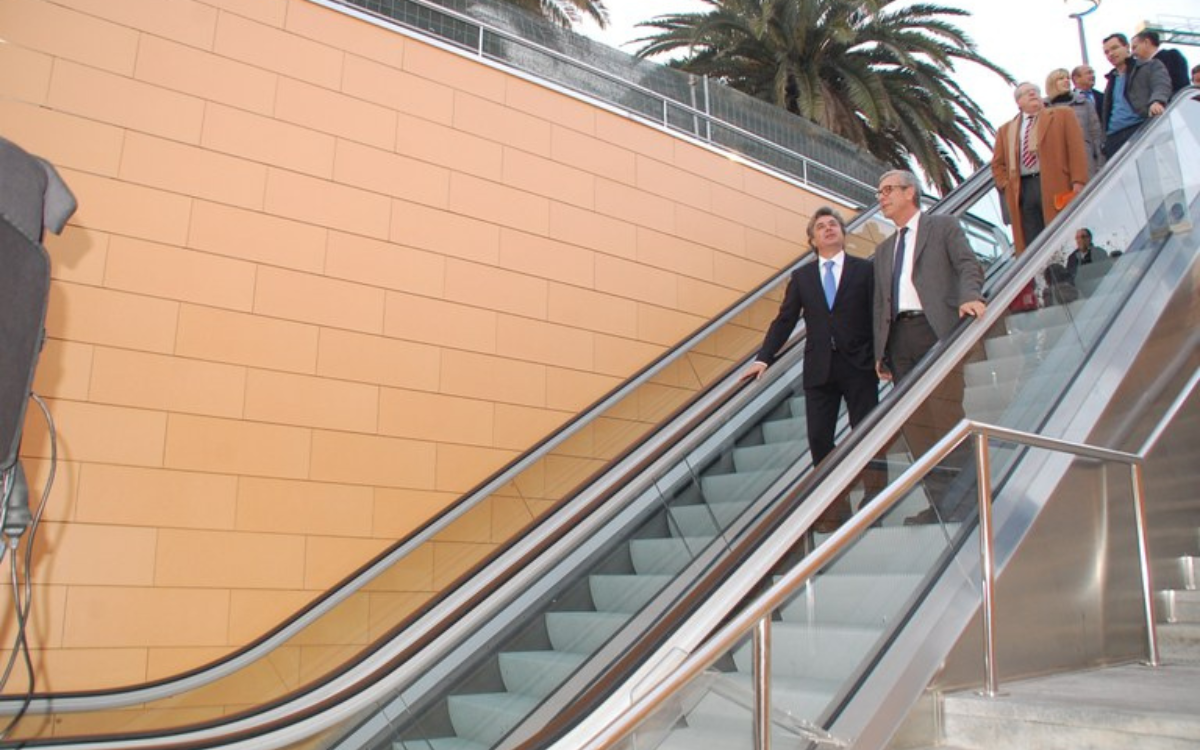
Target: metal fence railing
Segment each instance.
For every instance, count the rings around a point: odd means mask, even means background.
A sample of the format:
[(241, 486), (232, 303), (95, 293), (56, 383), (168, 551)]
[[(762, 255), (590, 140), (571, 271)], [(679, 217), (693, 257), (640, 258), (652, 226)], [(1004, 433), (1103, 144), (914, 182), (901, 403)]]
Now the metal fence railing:
[(493, 61), (729, 151), (785, 174), (801, 183), (861, 206), (873, 204), (877, 177), (889, 167), (847, 140), (776, 106), (720, 84), (621, 51), (559, 27), (497, 0), (324, 0), (330, 4), (357, 9), (415, 31), (421, 32), (483, 59)]

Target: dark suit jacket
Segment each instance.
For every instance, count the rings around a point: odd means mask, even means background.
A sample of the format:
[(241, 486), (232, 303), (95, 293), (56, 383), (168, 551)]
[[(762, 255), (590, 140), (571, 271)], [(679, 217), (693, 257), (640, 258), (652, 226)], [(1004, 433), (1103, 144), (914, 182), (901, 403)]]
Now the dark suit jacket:
[(779, 312), (769, 329), (756, 359), (770, 365), (786, 342), (802, 314), (806, 324), (805, 354), (803, 385), (808, 388), (824, 385), (830, 380), (830, 365), (834, 345), (865, 377), (874, 377), (871, 313), (874, 279), (871, 261), (846, 254), (832, 311), (827, 306), (820, 277), (820, 262), (808, 263), (793, 271)]
[[(982, 300), (983, 271), (957, 219), (951, 216), (923, 214), (919, 221), (914, 264), (913, 279), (927, 319), (938, 338), (945, 338), (959, 322), (958, 307), (966, 302)], [(892, 284), (897, 232), (877, 246), (874, 258), (874, 347), (876, 360), (883, 361), (892, 319)]]
[(1183, 54), (1177, 49), (1160, 48), (1153, 58), (1162, 63), (1167, 70), (1172, 86), (1172, 93), (1177, 92), (1191, 84), (1189, 65)]

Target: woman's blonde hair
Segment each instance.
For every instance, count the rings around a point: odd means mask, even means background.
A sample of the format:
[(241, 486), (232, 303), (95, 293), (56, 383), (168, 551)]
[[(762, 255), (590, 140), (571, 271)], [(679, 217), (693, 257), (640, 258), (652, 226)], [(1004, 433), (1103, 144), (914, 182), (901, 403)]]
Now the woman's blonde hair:
[(1053, 83), (1060, 78), (1070, 79), (1070, 73), (1064, 68), (1056, 68), (1049, 72), (1046, 78), (1044, 91), (1047, 98), (1052, 99), (1060, 95), (1054, 88)]

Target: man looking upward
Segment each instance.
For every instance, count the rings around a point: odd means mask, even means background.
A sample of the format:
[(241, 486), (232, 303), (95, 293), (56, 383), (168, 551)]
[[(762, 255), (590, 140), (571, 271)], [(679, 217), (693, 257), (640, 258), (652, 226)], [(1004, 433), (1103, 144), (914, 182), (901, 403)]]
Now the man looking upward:
[[(803, 377), (807, 435), (814, 466), (834, 450), (837, 420), (841, 402), (845, 400), (851, 426), (857, 426), (878, 402), (878, 379), (874, 368), (871, 312), (873, 303), (874, 275), (871, 262), (845, 253), (845, 221), (833, 208), (821, 207), (814, 214), (807, 227), (808, 241), (818, 256), (816, 262), (805, 264), (793, 271), (779, 313), (768, 330), (758, 356), (742, 375), (742, 379), (759, 379), (787, 341), (802, 314), (806, 325)], [(819, 532), (833, 531), (851, 512), (845, 495), (834, 502), (814, 527)]]

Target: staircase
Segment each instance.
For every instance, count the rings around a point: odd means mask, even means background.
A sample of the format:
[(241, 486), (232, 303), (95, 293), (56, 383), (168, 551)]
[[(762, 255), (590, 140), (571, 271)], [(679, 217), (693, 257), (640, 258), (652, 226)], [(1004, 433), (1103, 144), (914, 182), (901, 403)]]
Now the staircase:
[[(1132, 664), (1001, 684), (1001, 697), (989, 698), (967, 691), (942, 697), (942, 724), (944, 743), (936, 746), (937, 750), (1077, 750), (1083, 748), (1099, 750), (1194, 750), (1200, 747), (1200, 589), (1200, 560), (1194, 554), (1179, 557), (1180, 578), (1188, 588), (1159, 592), (1159, 638), (1161, 667)], [(1196, 533), (1196, 552), (1200, 554), (1200, 532)]]

